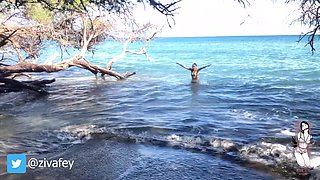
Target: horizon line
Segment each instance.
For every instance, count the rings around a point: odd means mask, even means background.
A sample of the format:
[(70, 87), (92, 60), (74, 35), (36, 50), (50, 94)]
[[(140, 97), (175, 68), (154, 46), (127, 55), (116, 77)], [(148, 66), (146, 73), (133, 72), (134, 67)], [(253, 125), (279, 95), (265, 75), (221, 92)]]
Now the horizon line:
[[(281, 34), (277, 34), (273, 35), (216, 35), (200, 36), (159, 36), (156, 38), (200, 38), (217, 37), (263, 37), (280, 36), (302, 36), (305, 34), (287, 34), (279, 35)], [(319, 35), (320, 35), (320, 34), (316, 34)]]

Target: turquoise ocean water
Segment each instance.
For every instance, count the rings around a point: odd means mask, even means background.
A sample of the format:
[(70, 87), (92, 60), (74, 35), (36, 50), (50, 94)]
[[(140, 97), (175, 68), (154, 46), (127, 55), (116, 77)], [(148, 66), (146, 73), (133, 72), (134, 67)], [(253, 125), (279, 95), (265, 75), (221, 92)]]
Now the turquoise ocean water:
[[(292, 156), (291, 137), (295, 132), (297, 123), (301, 118), (311, 123), (311, 133), (316, 141), (312, 149), (312, 156), (320, 155), (317, 141), (320, 128), (320, 58), (317, 52), (313, 55), (304, 42), (297, 43), (299, 36), (255, 36), (253, 37), (208, 37), (186, 38), (158, 38), (149, 44), (149, 54), (153, 60), (149, 61), (143, 56), (127, 55), (120, 61), (115, 63), (113, 69), (122, 73), (135, 71), (136, 75), (125, 81), (97, 80), (89, 72), (75, 68), (52, 74), (44, 74), (40, 77), (55, 77), (57, 81), (47, 88), (51, 95), (39, 98), (29, 93), (16, 93), (1, 95), (0, 114), (0, 153), (22, 152), (27, 153), (41, 153), (59, 151), (77, 143), (84, 143), (91, 138), (103, 138), (105, 134), (112, 135), (121, 141), (128, 140), (135, 143), (150, 144), (155, 147), (164, 146), (207, 154), (211, 157), (221, 156), (229, 162), (237, 164), (256, 163), (260, 166), (275, 169), (294, 166), (294, 160)], [(97, 45), (95, 53), (86, 56), (92, 63), (103, 66), (121, 51), (121, 44), (109, 42)], [(200, 66), (211, 64), (211, 66), (201, 71), (199, 83), (191, 83), (190, 72), (175, 64), (177, 62), (190, 66), (195, 62)], [(52, 45), (41, 55), (39, 61), (43, 61), (48, 57), (60, 52), (59, 48)], [(132, 44), (129, 48), (136, 49), (138, 45)]]

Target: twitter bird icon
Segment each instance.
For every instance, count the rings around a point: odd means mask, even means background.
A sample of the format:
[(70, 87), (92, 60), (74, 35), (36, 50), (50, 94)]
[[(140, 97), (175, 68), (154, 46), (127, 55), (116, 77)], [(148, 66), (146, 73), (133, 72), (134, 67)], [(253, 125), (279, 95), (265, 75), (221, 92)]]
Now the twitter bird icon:
[(12, 161), (12, 168), (14, 169), (18, 168), (21, 164), (21, 160), (19, 159), (15, 160), (17, 161), (12, 160), (11, 163)]
[(8, 154), (7, 157), (7, 172), (10, 173), (26, 173), (26, 155), (24, 154)]

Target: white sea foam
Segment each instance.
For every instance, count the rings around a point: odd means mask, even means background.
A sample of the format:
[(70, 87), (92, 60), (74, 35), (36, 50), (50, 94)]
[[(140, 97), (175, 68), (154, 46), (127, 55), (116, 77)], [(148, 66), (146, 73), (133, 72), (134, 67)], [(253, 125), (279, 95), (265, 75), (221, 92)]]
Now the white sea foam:
[(319, 165), (320, 167), (320, 157), (314, 157), (316, 158), (312, 158), (310, 161), (311, 167), (313, 167), (319, 169), (320, 169)]
[(295, 132), (290, 131), (289, 129), (284, 129), (286, 130), (282, 130), (279, 132), (283, 135), (290, 136), (295, 136), (296, 135)]
[(261, 143), (243, 146), (239, 151), (240, 156), (250, 161), (259, 162), (263, 162), (267, 163), (267, 165), (271, 164), (274, 165), (278, 165), (282, 166), (294, 163), (295, 160), (293, 154), (293, 149), (292, 147), (281, 144), (276, 143), (260, 142)]
[(95, 80), (95, 77), (93, 76), (86, 76), (84, 77), (62, 77), (56, 78), (56, 81), (59, 81), (57, 82), (62, 81), (60, 82), (65, 81), (75, 81), (77, 82), (91, 80)]
[(95, 133), (101, 133), (105, 132), (105, 128), (101, 127), (101, 128), (96, 126), (96, 125), (87, 124), (83, 124), (81, 125), (73, 125), (62, 128), (59, 132), (62, 133), (66, 133), (65, 135), (69, 137), (66, 138), (71, 138), (68, 136), (71, 136), (76, 137), (82, 140), (82, 139), (85, 140), (91, 139), (91, 135)]
[[(207, 137), (199, 135), (197, 136), (187, 135), (173, 134), (165, 136), (160, 135), (156, 136), (151, 136), (145, 133), (135, 134), (131, 132), (125, 130), (115, 131), (106, 130), (104, 127), (100, 127), (95, 125), (85, 124), (87, 125), (74, 125), (63, 128), (59, 132), (69, 134), (73, 137), (86, 140), (92, 138), (92, 134), (99, 133), (112, 133), (115, 137), (119, 136), (120, 137), (125, 133), (126, 137), (133, 140), (137, 143), (152, 143), (159, 144), (163, 143), (163, 145), (173, 146), (183, 148), (189, 148), (202, 151), (213, 150), (217, 152), (233, 152), (237, 154), (241, 157), (249, 161), (260, 163), (266, 165), (286, 167), (296, 167), (297, 165), (293, 152), (295, 150), (288, 144), (284, 144), (265, 142), (264, 141), (252, 144), (244, 145), (240, 145), (234, 142), (229, 140), (212, 137)], [(313, 159), (311, 155), (311, 163), (314, 168), (320, 166), (320, 156), (314, 158)], [(291, 135), (289, 130), (283, 130), (284, 133)], [(313, 156), (315, 155), (313, 151)]]
[(211, 139), (213, 140), (210, 140), (210, 145), (211, 145), (216, 148), (220, 148), (227, 149), (235, 148), (236, 146), (236, 144), (234, 142), (226, 140), (215, 139)]

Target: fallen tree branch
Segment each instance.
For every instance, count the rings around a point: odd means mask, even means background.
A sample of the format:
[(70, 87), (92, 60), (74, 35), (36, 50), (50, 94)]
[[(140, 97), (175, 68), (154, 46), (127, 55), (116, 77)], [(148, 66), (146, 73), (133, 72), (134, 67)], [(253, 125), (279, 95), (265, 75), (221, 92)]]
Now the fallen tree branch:
[[(131, 33), (128, 38), (124, 41), (121, 53), (113, 58), (107, 63), (106, 67), (107, 69), (111, 69), (113, 64), (117, 61), (121, 60), (126, 54), (127, 53), (135, 54), (140, 55), (144, 55), (146, 56), (148, 60), (152, 61), (153, 59), (148, 55), (146, 47), (150, 40), (151, 40), (155, 37), (157, 33), (161, 31), (161, 29), (155, 32), (149, 37), (139, 37), (139, 34), (144, 32), (148, 29), (153, 27), (153, 25), (149, 23), (147, 24), (144, 25), (144, 26), (137, 30)], [(140, 49), (139, 51), (130, 50), (128, 47), (129, 46), (129, 42), (130, 43), (138, 39), (138, 41), (142, 41), (144, 44)]]
[(14, 75), (13, 76), (11, 79), (16, 79), (14, 78), (24, 76), (28, 78), (32, 78), (32, 76), (27, 74), (22, 73), (18, 73)]
[(0, 93), (15, 92), (23, 90), (30, 90), (38, 93), (44, 95), (49, 93), (42, 88), (47, 84), (51, 83), (55, 81), (54, 79), (52, 80), (34, 81), (29, 81), (21, 82), (13, 79), (7, 78), (0, 78), (0, 83), (2, 83), (0, 86)]
[(19, 29), (17, 29), (12, 32), (7, 36), (6, 36), (2, 34), (0, 34), (0, 36), (2, 39), (0, 42), (0, 47), (1, 47), (7, 44), (7, 41), (9, 41), (9, 38), (14, 35), (17, 31)]
[[(135, 72), (127, 73), (123, 75), (115, 71), (111, 70), (112, 65), (117, 61), (124, 57), (126, 53), (144, 55), (150, 60), (146, 47), (149, 41), (155, 37), (156, 32), (147, 37), (146, 33), (155, 26), (149, 23), (136, 30), (121, 32), (120, 36), (113, 36), (112, 25), (109, 21), (107, 22), (98, 16), (93, 20), (85, 14), (77, 13), (75, 15), (60, 19), (51, 26), (40, 25), (28, 26), (14, 26), (6, 25), (0, 28), (0, 34), (6, 35), (1, 42), (9, 42), (3, 46), (1, 62), (11, 54), (16, 54), (20, 62), (12, 65), (0, 64), (0, 77), (3, 83), (0, 87), (0, 92), (17, 91), (24, 89), (35, 91), (39, 93), (44, 93), (43, 86), (43, 82), (29, 81), (18, 81), (14, 78), (21, 76), (29, 76), (23, 73), (36, 73), (43, 72), (50, 73), (62, 71), (72, 67), (76, 67), (88, 70), (96, 76), (99, 72), (103, 77), (106, 75), (116, 78), (118, 80), (124, 80), (136, 74)], [(128, 38), (124, 41), (123, 50), (120, 55), (114, 58), (108, 63), (106, 67), (102, 67), (92, 64), (84, 58), (87, 51), (93, 50), (93, 45), (108, 38), (113, 38), (119, 40), (127, 36)], [(37, 59), (41, 45), (46, 37), (57, 42), (63, 47), (74, 47), (80, 50), (79, 54), (68, 60), (53, 64), (54, 57), (50, 58), (43, 64), (38, 64), (28, 61), (28, 59)], [(136, 51), (128, 49), (129, 44), (135, 41), (143, 42), (142, 48)], [(82, 21), (79, 28), (75, 28), (74, 24), (79, 23), (78, 20)]]
[(51, 84), (51, 83), (55, 82), (55, 79), (51, 79), (47, 80), (39, 80), (27, 81), (23, 81), (23, 83), (31, 84), (37, 86), (41, 87), (45, 87), (47, 84)]
[(126, 73), (124, 76), (125, 79), (130, 77), (136, 74), (137, 73), (133, 72), (131, 73)]
[(6, 66), (1, 66), (0, 68), (0, 72), (6, 74), (10, 73), (11, 74), (15, 73), (32, 72), (46, 72), (50, 73), (52, 72), (56, 72), (67, 69), (70, 66), (68, 62), (64, 62), (57, 64), (51, 65), (37, 64), (29, 62), (21, 62), (19, 63), (14, 65)]
[(56, 72), (67, 69), (68, 68), (74, 66), (84, 69), (88, 70), (94, 74), (96, 75), (97, 73), (106, 74), (114, 77), (120, 80), (128, 78), (114, 71), (94, 65), (87, 61), (83, 59), (78, 59), (81, 57), (75, 57), (75, 58), (69, 61), (63, 62), (56, 64), (49, 65), (43, 64), (37, 64), (29, 62), (21, 62), (17, 64), (9, 66), (2, 66), (0, 67), (0, 71), (1, 73), (6, 75), (10, 74), (26, 72), (45, 72), (49, 73)]
[(95, 74), (100, 73), (101, 73), (103, 78), (105, 74), (112, 76), (119, 80), (122, 80), (128, 78), (124, 76), (123, 76), (117, 72), (109, 69), (100, 67), (92, 64), (87, 61), (83, 60), (74, 60), (72, 64), (71, 65), (79, 67), (85, 69), (89, 70)]

